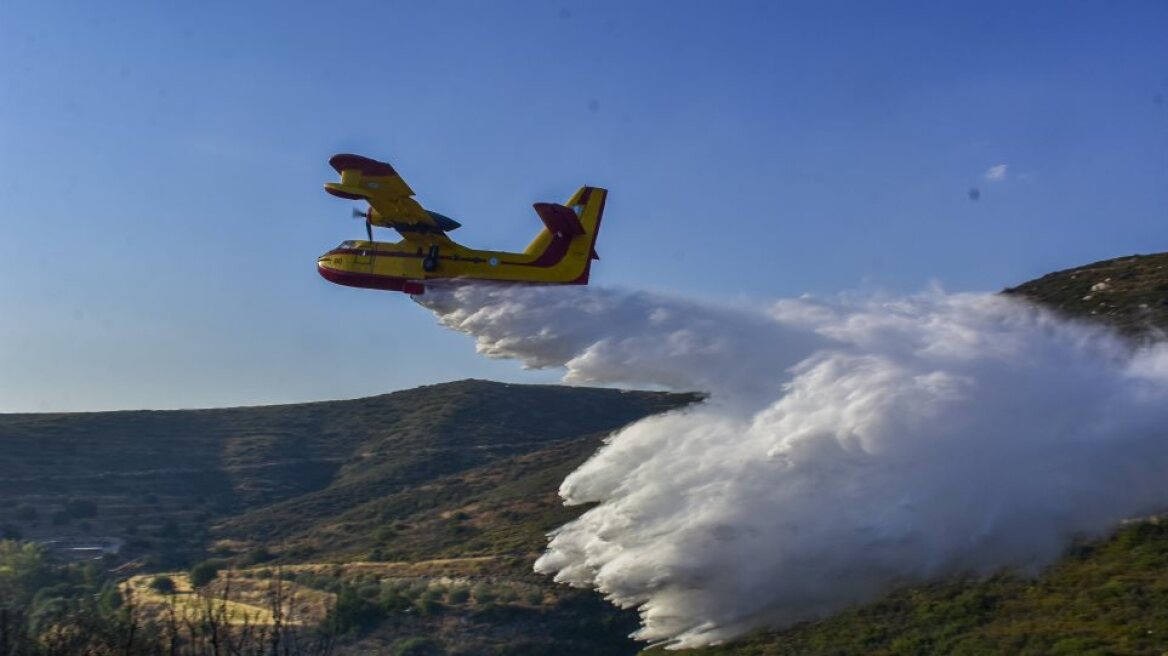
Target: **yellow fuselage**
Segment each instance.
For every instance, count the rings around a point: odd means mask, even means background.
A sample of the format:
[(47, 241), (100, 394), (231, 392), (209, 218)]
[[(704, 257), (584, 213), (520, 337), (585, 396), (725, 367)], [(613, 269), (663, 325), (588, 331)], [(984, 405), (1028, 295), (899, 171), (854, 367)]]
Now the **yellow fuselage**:
[[(604, 189), (583, 186), (567, 203), (583, 228), (583, 234), (552, 233), (555, 224), (549, 223), (523, 252), (476, 250), (460, 245), (441, 232), (414, 234), (396, 243), (369, 241), (348, 241), (318, 258), (318, 272), (331, 282), (351, 286), (401, 291), (412, 294), (422, 294), (426, 281), (440, 279), (545, 284), (586, 284), (607, 193)], [(538, 203), (536, 208), (542, 219), (548, 206), (564, 212), (564, 207)]]

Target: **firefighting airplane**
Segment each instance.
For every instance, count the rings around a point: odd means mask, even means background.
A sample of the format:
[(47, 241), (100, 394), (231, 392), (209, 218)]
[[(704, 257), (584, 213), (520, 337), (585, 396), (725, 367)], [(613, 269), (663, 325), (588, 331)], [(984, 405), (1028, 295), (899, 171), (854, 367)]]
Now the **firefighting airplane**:
[[(423, 294), (427, 281), (446, 280), (533, 284), (587, 284), (592, 259), (599, 259), (594, 248), (608, 191), (594, 187), (581, 187), (565, 204), (535, 203), (533, 207), (545, 226), (523, 252), (506, 252), (469, 249), (451, 240), (446, 234), (461, 225), (453, 219), (423, 208), (413, 197), (414, 192), (389, 164), (357, 155), (337, 154), (328, 161), (340, 175), (340, 182), (325, 183), (325, 191), (343, 199), (368, 201), (368, 210), (353, 209), (353, 217), (365, 219), (368, 241), (344, 241), (340, 245), (317, 259), (319, 274), (331, 282), (348, 286), (398, 291), (413, 295)], [(396, 229), (404, 239), (395, 243), (373, 241), (373, 225)]]

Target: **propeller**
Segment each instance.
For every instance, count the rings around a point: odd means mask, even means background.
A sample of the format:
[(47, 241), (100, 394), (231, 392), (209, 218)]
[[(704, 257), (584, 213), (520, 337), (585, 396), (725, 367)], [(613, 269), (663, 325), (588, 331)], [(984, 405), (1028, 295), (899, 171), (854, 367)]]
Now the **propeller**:
[(364, 219), (368, 240), (371, 244), (373, 242), (372, 227), (370, 220), (369, 211), (362, 211), (356, 208), (352, 208), (352, 218), (359, 218)]

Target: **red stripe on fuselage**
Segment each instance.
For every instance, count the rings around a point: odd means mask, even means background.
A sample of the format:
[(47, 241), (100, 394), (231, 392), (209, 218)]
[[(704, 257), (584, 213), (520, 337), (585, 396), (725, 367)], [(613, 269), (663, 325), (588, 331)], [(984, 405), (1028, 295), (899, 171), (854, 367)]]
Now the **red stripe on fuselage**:
[(345, 286), (393, 291), (399, 291), (411, 294), (421, 294), (425, 290), (421, 281), (398, 277), (341, 271), (318, 265), (318, 273), (329, 282)]

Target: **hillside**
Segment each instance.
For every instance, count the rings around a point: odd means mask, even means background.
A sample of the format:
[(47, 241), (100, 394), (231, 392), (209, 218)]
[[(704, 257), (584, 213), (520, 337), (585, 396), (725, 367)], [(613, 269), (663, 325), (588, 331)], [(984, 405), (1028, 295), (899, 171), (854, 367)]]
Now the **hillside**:
[[(232, 409), (54, 414), (0, 415), (0, 509), (0, 526), (29, 538), (111, 536), (127, 540), (130, 551), (153, 552), (153, 537), (201, 549), (211, 525), (227, 517), (215, 534), (245, 539), (260, 536), (269, 541), (307, 529), (322, 519), (414, 485), (581, 437), (610, 431), (644, 416), (690, 402), (690, 396), (599, 389), (510, 385), (480, 381), (462, 381), (357, 400)], [(93, 501), (94, 508), (68, 512), (69, 500)]]
[[(106, 573), (147, 596), (153, 575), (164, 571), (188, 591), (187, 568), (207, 558), (234, 572), (207, 589), (241, 608), (256, 608), (274, 581), (312, 600), (317, 618), (329, 604), (349, 610), (338, 652), (352, 653), (568, 654), (634, 654), (642, 648), (625, 637), (636, 626), (636, 613), (614, 609), (592, 592), (566, 588), (532, 572), (532, 563), (546, 543), (546, 533), (584, 510), (562, 506), (556, 491), (564, 476), (595, 452), (606, 434), (642, 417), (683, 407), (700, 399), (695, 395), (462, 381), (362, 399), (265, 407), (155, 412), (0, 415), (0, 535), (54, 543), (59, 557), (91, 558), (96, 547), (112, 552), (98, 562)], [(1035, 581), (1003, 574), (986, 581), (955, 580), (904, 590), (872, 605), (780, 632), (761, 632), (731, 644), (689, 652), (694, 654), (1159, 653), (1168, 649), (1168, 532), (1156, 521), (1131, 524), (1107, 541), (1076, 546), (1064, 561)], [(1074, 317), (1110, 323), (1136, 339), (1152, 339), (1168, 328), (1168, 254), (1119, 258), (1063, 271), (1005, 290)]]
[[(447, 621), (461, 607), (462, 625), (479, 627), (474, 633), (461, 629), (449, 641), (464, 645), (530, 645), (553, 639), (582, 653), (633, 653), (637, 647), (625, 637), (636, 621), (583, 591), (564, 590), (531, 572), (531, 563), (546, 540), (545, 533), (581, 511), (563, 507), (554, 491), (564, 476), (595, 451), (604, 435), (644, 416), (683, 407), (699, 399), (695, 395), (554, 386), (513, 385), (474, 380), (425, 387), (365, 399), (279, 406), (183, 411), (0, 415), (0, 528), (5, 535), (49, 543), (65, 558), (91, 557), (97, 548), (120, 553), (105, 555), (105, 565), (124, 573), (170, 571), (212, 557), (245, 575), (248, 564), (265, 563), (250, 576), (264, 579), (276, 567), (303, 589), (336, 597), (344, 585), (384, 586), (408, 608), (428, 590), (467, 588), (468, 602), (451, 601)], [(433, 622), (413, 620), (403, 628), (398, 620), (377, 631), (361, 630), (366, 640), (397, 640), (403, 630), (421, 635), (440, 632)], [(356, 569), (335, 570), (329, 563), (359, 563)]]
[(1135, 255), (1107, 260), (1053, 273), (1005, 290), (1004, 294), (1024, 297), (1072, 317), (1102, 321), (1135, 338), (1159, 338), (1168, 328), (1168, 253), (1148, 255)]

